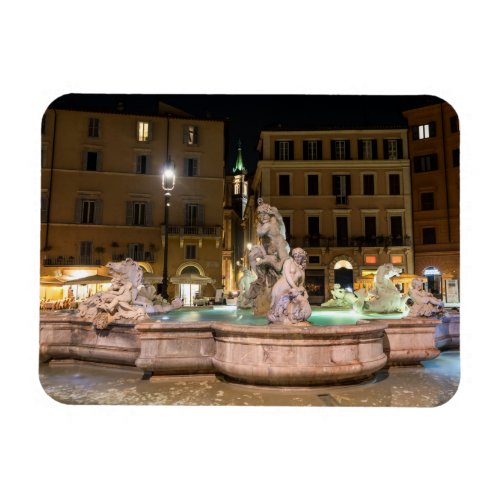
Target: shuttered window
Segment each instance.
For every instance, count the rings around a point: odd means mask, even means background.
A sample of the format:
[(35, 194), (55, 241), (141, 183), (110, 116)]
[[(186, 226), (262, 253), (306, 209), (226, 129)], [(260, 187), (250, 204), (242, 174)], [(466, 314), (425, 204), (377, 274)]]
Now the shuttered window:
[(431, 155), (416, 156), (414, 159), (414, 173), (421, 173), (425, 172), (434, 171), (438, 169), (438, 163), (437, 154), (429, 154)]
[(384, 153), (384, 159), (389, 160), (395, 160), (403, 158), (402, 151), (402, 139), (384, 139), (383, 143)]
[(332, 187), (333, 195), (336, 196), (336, 204), (347, 204), (348, 200), (348, 196), (350, 196), (351, 192), (351, 175), (333, 175), (332, 178)]
[(184, 172), (185, 176), (191, 177), (198, 176), (198, 160), (194, 158), (187, 158), (185, 159), (184, 168)]
[(140, 142), (148, 142), (152, 140), (152, 123), (147, 121), (138, 121), (137, 124), (137, 141)]
[(185, 226), (199, 226), (204, 224), (204, 209), (203, 205), (197, 204), (186, 204), (185, 211)]
[(290, 175), (286, 174), (280, 174), (279, 177), (279, 195), (282, 196), (289, 196), (290, 194)]
[(316, 140), (307, 140), (303, 142), (303, 160), (322, 160), (322, 141)]
[(89, 119), (88, 128), (88, 137), (93, 138), (98, 138), (100, 135), (100, 120), (96, 118), (91, 118)]
[(358, 159), (367, 160), (377, 159), (378, 155), (377, 148), (377, 139), (362, 139), (358, 141)]
[(80, 224), (101, 224), (102, 206), (102, 200), (98, 199), (77, 198), (75, 206), (75, 223)]
[(275, 159), (285, 161), (294, 159), (294, 141), (275, 141)]
[(150, 155), (148, 154), (138, 154), (136, 158), (136, 173), (139, 174), (149, 174), (150, 172)]
[(199, 145), (199, 127), (192, 125), (185, 125), (183, 128), (183, 144), (190, 145)]
[(374, 188), (375, 184), (374, 179), (374, 175), (372, 174), (364, 174), (363, 177), (363, 194), (366, 195), (374, 195)]
[(351, 160), (350, 145), (350, 140), (332, 140), (331, 143), (331, 155), (333, 160)]
[(435, 122), (429, 122), (429, 123), (418, 125), (412, 126), (412, 136), (413, 140), (420, 140), (425, 139), (436, 136), (436, 126)]
[(400, 183), (400, 175), (398, 174), (389, 174), (389, 194), (392, 195), (399, 195), (401, 194)]
[(145, 226), (152, 226), (152, 207), (150, 202), (144, 201), (128, 201), (126, 205), (126, 225)]

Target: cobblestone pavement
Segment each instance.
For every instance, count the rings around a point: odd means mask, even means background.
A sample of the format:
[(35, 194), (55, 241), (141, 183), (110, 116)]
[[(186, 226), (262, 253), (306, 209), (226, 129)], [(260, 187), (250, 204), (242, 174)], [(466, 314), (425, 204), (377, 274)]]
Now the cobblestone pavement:
[(56, 401), (67, 404), (110, 405), (227, 405), (254, 406), (352, 406), (434, 407), (445, 403), (451, 399), (457, 390), (460, 378), (460, 360), (458, 351), (444, 352), (434, 360), (423, 362), (422, 366), (394, 367), (380, 371), (371, 380), (354, 385), (332, 386), (309, 388), (275, 388), (250, 386), (227, 382), (212, 375), (177, 377), (161, 377), (143, 380), (141, 371), (131, 368), (112, 367), (73, 361), (54, 362), (40, 365), (40, 381), (45, 392)]

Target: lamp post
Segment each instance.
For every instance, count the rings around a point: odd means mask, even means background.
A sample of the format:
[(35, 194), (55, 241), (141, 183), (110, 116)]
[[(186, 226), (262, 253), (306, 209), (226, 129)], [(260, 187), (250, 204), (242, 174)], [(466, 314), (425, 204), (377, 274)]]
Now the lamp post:
[(169, 159), (164, 169), (162, 176), (162, 185), (165, 195), (164, 218), (165, 234), (163, 272), (162, 291), (162, 296), (164, 299), (168, 299), (167, 286), (168, 288), (168, 248), (169, 216), (169, 210), (171, 197), (175, 184), (175, 168), (173, 163)]

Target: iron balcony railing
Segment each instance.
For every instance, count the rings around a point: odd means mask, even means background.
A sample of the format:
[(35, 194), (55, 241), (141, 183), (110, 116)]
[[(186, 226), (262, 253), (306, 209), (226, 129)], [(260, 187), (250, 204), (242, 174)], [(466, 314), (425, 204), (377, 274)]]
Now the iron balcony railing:
[[(168, 235), (190, 236), (213, 237), (221, 237), (221, 226), (202, 226), (200, 225), (190, 226), (168, 225)], [(165, 231), (164, 225), (162, 228), (163, 235)]]
[(321, 235), (312, 236), (311, 235), (301, 238), (291, 236), (288, 239), (290, 246), (302, 246), (306, 248), (317, 248), (321, 247), (325, 248), (340, 247), (383, 247), (406, 246), (411, 246), (411, 238), (407, 236), (403, 237), (383, 236), (379, 236), (370, 238), (364, 237), (341, 238), (337, 237), (329, 237)]
[(102, 257), (86, 256), (49, 256), (44, 258), (42, 262), (44, 266), (101, 266), (106, 264), (110, 260), (114, 262), (119, 262), (129, 257), (137, 261), (142, 261), (152, 263), (156, 262), (156, 257), (155, 252), (147, 251), (141, 252), (130, 253), (126, 252), (122, 253), (116, 253), (112, 254), (111, 259), (104, 255)]

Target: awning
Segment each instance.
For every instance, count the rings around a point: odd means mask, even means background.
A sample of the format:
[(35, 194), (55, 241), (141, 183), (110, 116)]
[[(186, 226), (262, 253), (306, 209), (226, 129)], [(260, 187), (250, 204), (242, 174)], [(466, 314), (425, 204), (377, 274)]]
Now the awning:
[(173, 277), (170, 280), (171, 283), (178, 284), (210, 284), (215, 282), (215, 280), (209, 277), (195, 274), (181, 274), (181, 275)]
[(157, 275), (147, 272), (143, 272), (143, 279), (144, 283), (149, 284), (154, 284), (161, 283), (163, 280), (163, 276)]
[(45, 286), (61, 286), (65, 284), (66, 280), (64, 280), (58, 277), (54, 276), (44, 276), (40, 277), (40, 285)]
[(104, 276), (96, 274), (97, 275), (91, 275), (89, 276), (67, 281), (61, 284), (70, 286), (75, 285), (80, 285), (99, 284), (110, 283), (112, 278), (109, 276)]

